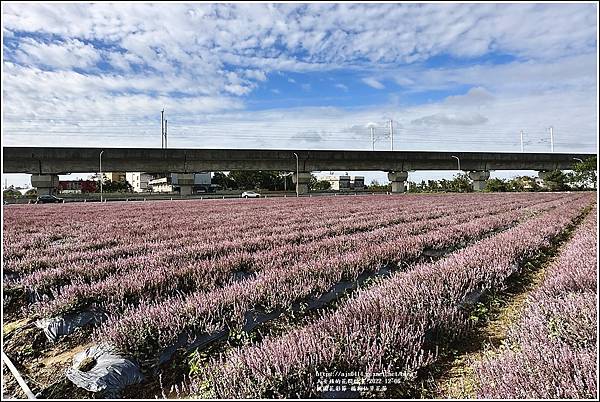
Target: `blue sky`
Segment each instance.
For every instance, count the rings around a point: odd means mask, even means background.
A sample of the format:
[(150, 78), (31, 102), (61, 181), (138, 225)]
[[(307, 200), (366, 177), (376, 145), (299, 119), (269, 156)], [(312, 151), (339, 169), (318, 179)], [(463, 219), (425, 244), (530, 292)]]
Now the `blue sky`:
[[(595, 152), (597, 145), (597, 4), (193, 4), (86, 4), (2, 3), (3, 62), (3, 141), (4, 145), (160, 147), (160, 109), (166, 108), (171, 147), (365, 149), (370, 147), (368, 123), (376, 123), (377, 149), (389, 149), (388, 119), (393, 119), (397, 149), (520, 151), (519, 132), (524, 129), (527, 151), (549, 151), (548, 126), (554, 126), (557, 151)], [(371, 176), (385, 182), (385, 173)]]

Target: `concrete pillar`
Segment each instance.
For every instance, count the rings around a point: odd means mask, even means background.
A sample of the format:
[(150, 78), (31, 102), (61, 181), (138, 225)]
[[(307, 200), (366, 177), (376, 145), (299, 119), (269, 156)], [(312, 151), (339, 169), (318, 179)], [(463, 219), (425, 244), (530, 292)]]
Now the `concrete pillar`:
[(308, 187), (311, 177), (311, 176), (310, 172), (299, 172), (298, 177), (295, 172), (294, 174), (293, 172), (292, 179), (292, 180), (295, 185), (297, 181), (298, 182), (297, 187), (298, 185), (298, 194), (307, 194), (309, 191)]
[(397, 172), (388, 172), (388, 179), (390, 180), (391, 184), (392, 193), (405, 193), (405, 183), (408, 177), (408, 171), (399, 171)]
[(486, 182), (489, 178), (490, 176), (490, 172), (488, 171), (470, 171), (468, 174), (469, 178), (474, 181), (473, 182), (472, 186), (474, 191), (482, 191), (484, 190), (486, 186)]
[(31, 179), (32, 187), (38, 188), (37, 189), (38, 196), (54, 194), (59, 183), (59, 179), (58, 175), (53, 174), (43, 175), (38, 175), (32, 174)]
[(180, 195), (185, 196), (192, 195), (192, 191), (194, 183), (194, 173), (177, 173), (177, 181), (180, 188)]

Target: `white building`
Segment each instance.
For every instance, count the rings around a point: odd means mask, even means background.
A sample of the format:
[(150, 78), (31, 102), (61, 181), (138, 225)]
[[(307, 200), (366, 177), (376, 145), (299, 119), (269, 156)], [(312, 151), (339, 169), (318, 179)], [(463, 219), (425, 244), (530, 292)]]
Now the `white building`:
[(341, 176), (329, 175), (331, 176), (325, 176), (319, 179), (330, 183), (332, 190), (338, 190), (336, 191), (345, 190), (350, 190), (350, 176), (343, 175)]
[[(152, 176), (147, 182), (147, 186), (152, 192), (167, 193), (178, 191), (179, 187), (177, 173), (169, 173), (167, 176), (153, 179)], [(202, 189), (206, 191), (211, 186), (211, 172), (200, 172), (198, 173), (194, 173), (194, 192)]]
[(150, 191), (149, 182), (153, 180), (153, 176), (149, 174), (142, 172), (126, 172), (126, 180), (133, 188), (133, 192), (146, 192)]
[(171, 177), (168, 176), (150, 180), (148, 182), (148, 186), (150, 187), (152, 192), (161, 193), (170, 193), (175, 191), (172, 182)]

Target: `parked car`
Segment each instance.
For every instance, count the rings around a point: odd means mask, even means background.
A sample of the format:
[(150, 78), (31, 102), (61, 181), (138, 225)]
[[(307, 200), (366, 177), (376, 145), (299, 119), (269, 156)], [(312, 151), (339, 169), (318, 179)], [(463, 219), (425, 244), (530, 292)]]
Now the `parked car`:
[(261, 195), (255, 192), (251, 191), (246, 191), (242, 193), (242, 198), (260, 198), (261, 196)]
[(64, 202), (64, 200), (53, 195), (43, 195), (38, 197), (35, 203), (37, 204), (50, 203), (60, 203)]

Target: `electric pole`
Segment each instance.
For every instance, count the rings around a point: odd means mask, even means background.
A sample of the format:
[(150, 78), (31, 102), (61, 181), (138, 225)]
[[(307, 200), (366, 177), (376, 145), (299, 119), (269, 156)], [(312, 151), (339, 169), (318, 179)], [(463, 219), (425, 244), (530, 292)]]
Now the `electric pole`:
[(551, 151), (553, 154), (554, 150), (554, 145), (553, 132), (553, 128), (551, 125), (549, 128), (550, 137)]
[(164, 148), (164, 110), (165, 109), (161, 110), (161, 149)]
[(375, 148), (375, 143), (374, 130), (374, 126), (371, 126), (370, 129), (371, 139), (372, 145), (372, 149), (374, 152)]
[(393, 152), (394, 148), (394, 138), (393, 125), (393, 121), (394, 120), (390, 119), (389, 124), (390, 133), (391, 145), (391, 149)]
[(521, 151), (523, 154), (524, 150), (523, 135), (523, 130), (521, 130), (520, 133), (520, 145)]
[(167, 142), (168, 124), (168, 120), (165, 120), (164, 131), (164, 148), (167, 149)]

